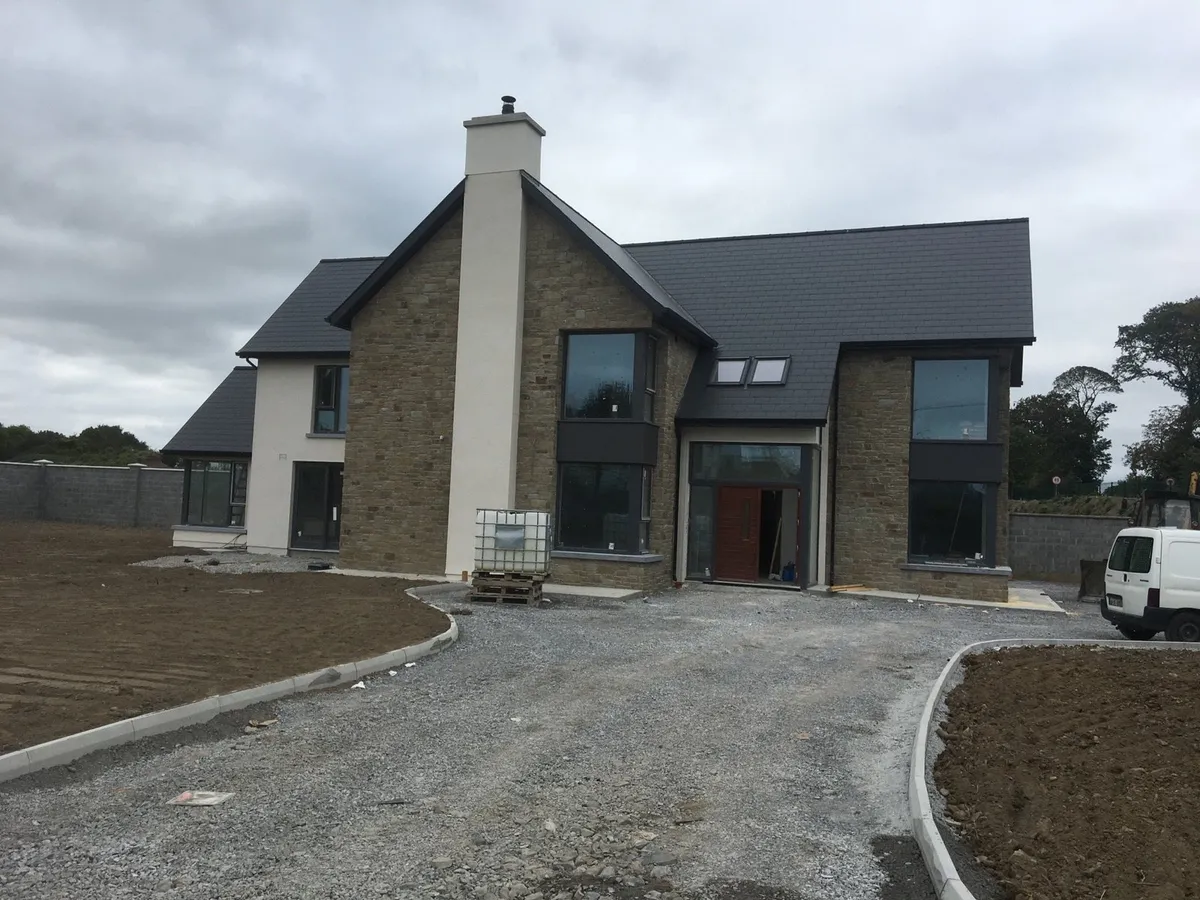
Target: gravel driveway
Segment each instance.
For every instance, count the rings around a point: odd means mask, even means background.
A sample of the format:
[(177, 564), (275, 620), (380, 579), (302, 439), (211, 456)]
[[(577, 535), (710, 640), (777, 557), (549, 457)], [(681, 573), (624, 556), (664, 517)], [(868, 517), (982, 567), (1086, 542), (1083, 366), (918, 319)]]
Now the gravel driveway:
[[(791, 592), (704, 586), (641, 602), (570, 600), (546, 610), (473, 605), (457, 647), (394, 675), (369, 678), (366, 687), (311, 694), (91, 757), (77, 764), (0, 786), (0, 895), (10, 898), (141, 897), (238, 898), (616, 897), (621, 898), (927, 898), (933, 895), (907, 830), (905, 782), (912, 732), (932, 680), (953, 650), (973, 640), (1011, 636), (1112, 637), (1093, 606), (1071, 606), (1072, 616), (877, 600), (818, 599)], [(165, 801), (184, 789), (234, 791), (232, 799), (214, 808), (167, 807)], [(278, 715), (279, 723), (250, 735), (241, 733), (247, 718)], [(428, 595), (454, 610), (462, 607), (444, 587)]]

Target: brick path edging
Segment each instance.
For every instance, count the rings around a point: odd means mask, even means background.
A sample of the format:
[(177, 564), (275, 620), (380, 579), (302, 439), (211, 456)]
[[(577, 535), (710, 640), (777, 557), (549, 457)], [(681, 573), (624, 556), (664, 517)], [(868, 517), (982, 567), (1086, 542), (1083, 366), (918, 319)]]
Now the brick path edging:
[(457, 641), (459, 630), (455, 617), (446, 612), (451, 624), (444, 632), (423, 642), (394, 650), (362, 661), (343, 664), (265, 684), (126, 719), (0, 755), (0, 782), (8, 781), (36, 771), (69, 763), (87, 754), (150, 736), (209, 721), (217, 715), (296, 694), (357, 681), (363, 677), (437, 653)]
[(950, 677), (960, 664), (965, 655), (1007, 647), (1069, 645), (1101, 646), (1124, 650), (1149, 651), (1168, 649), (1181, 649), (1200, 651), (1200, 643), (1160, 642), (1136, 643), (1122, 640), (1046, 639), (1031, 638), (1027, 639), (999, 639), (976, 642), (965, 646), (952, 656), (932, 686), (917, 728), (910, 765), (909, 802), (911, 824), (938, 900), (977, 900), (964, 884), (939, 832), (930, 802), (926, 773), (928, 732)]

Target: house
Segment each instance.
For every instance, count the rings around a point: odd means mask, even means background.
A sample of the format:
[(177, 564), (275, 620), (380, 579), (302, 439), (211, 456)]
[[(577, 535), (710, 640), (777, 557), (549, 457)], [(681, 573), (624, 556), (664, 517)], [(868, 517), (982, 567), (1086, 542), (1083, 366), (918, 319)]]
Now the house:
[(653, 590), (687, 579), (754, 581), (783, 578), (805, 585), (851, 584), (976, 599), (1007, 599), (1007, 467), (1009, 388), (1021, 384), (1023, 349), (1034, 341), (1028, 220), (1023, 219), (619, 244), (539, 181), (543, 128), (506, 98), (503, 113), (466, 121), (466, 175), (387, 258), (323, 259), (239, 352), (251, 365), (234, 369), (163, 451), (188, 458), (184, 510), (174, 541), (185, 546), (247, 546), (253, 551), (338, 553), (343, 567), (455, 578), (472, 569), (474, 522), (479, 508), (544, 510), (554, 515), (553, 581)]

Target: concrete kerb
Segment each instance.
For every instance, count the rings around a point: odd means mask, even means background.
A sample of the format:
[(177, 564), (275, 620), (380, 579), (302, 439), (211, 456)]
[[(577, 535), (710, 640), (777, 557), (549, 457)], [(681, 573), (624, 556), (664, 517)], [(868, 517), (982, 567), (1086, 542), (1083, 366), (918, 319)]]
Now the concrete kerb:
[[(358, 662), (339, 665), (270, 683), (134, 717), (0, 755), (0, 782), (9, 781), (39, 770), (69, 763), (90, 753), (149, 736), (209, 721), (219, 714), (309, 691), (338, 685), (440, 652), (458, 640), (459, 628), (455, 617), (446, 612), (451, 624), (445, 631), (431, 639)], [(415, 599), (420, 599), (409, 591), (405, 592)]]
[(1096, 646), (1135, 651), (1152, 651), (1170, 649), (1200, 650), (1200, 644), (1172, 642), (1136, 643), (1118, 640), (1057, 639), (999, 639), (976, 642), (963, 647), (952, 656), (933, 685), (919, 721), (910, 762), (909, 803), (911, 824), (924, 861), (939, 900), (975, 900), (974, 895), (962, 881), (938, 829), (931, 803), (926, 777), (929, 729), (945, 691), (947, 683), (966, 655), (1009, 647), (1034, 646)]

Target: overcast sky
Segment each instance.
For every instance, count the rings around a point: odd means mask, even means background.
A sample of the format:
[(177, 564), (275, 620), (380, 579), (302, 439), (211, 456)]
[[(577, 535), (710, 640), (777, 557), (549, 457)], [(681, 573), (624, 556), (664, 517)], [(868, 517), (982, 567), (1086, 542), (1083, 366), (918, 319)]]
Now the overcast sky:
[[(0, 19), (0, 421), (73, 432), (92, 423), (118, 423), (160, 447), (237, 361), (233, 353), (321, 257), (387, 254), (461, 176), (465, 117), (499, 112), (499, 95), (509, 93), (545, 127), (542, 180), (620, 242), (1028, 215), (1031, 221), (1037, 343), (1026, 356), (1026, 392), (1046, 390), (1055, 374), (1076, 363), (1110, 367), (1117, 325), (1136, 321), (1150, 305), (1200, 295), (1200, 2), (1181, 0), (819, 2), (469, 2), (4, 0)], [(1152, 407), (1172, 400), (1165, 390), (1138, 385), (1122, 396), (1111, 432), (1118, 462)]]

